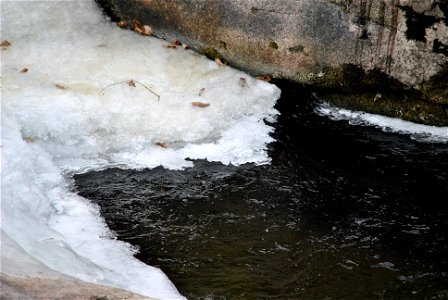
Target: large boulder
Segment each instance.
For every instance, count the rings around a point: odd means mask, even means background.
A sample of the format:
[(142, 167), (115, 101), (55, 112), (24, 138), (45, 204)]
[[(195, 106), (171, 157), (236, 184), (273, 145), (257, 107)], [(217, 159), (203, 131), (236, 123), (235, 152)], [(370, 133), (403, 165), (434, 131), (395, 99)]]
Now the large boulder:
[[(194, 49), (212, 58), (219, 57), (231, 65), (256, 75), (269, 74), (278, 78), (284, 78), (319, 88), (322, 96), (342, 106), (386, 114), (428, 124), (448, 125), (448, 114), (446, 108), (448, 104), (448, 28), (447, 24), (448, 0), (221, 0), (97, 0), (118, 18), (127, 21), (137, 20), (152, 27), (157, 35), (168, 39), (177, 38)], [(382, 106), (384, 100), (388, 104)]]

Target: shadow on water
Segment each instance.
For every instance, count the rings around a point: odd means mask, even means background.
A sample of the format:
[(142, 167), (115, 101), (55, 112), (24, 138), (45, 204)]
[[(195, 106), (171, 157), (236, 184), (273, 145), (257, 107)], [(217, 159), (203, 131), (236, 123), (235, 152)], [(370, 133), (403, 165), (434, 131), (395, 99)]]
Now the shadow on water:
[(283, 91), (277, 107), (281, 113), (274, 134), (277, 141), (269, 146), (272, 164), (264, 166), (245, 165), (237, 167), (195, 160), (195, 167), (182, 171), (172, 171), (161, 168), (140, 171), (113, 169), (74, 176), (79, 194), (99, 204), (105, 220), (119, 238), (139, 247), (138, 258), (148, 264), (160, 267), (170, 278), (182, 293), (191, 299), (448, 299), (448, 245), (447, 240), (448, 146), (415, 142), (405, 136), (383, 132), (370, 127), (349, 126), (346, 122), (335, 122), (313, 113), (310, 93), (286, 82), (276, 82)]

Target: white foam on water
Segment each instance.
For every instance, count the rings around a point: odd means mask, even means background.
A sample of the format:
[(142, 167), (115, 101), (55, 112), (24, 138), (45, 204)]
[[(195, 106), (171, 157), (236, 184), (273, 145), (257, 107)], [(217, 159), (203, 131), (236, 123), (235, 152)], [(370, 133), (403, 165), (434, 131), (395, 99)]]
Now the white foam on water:
[(328, 117), (333, 120), (347, 120), (352, 125), (374, 126), (386, 132), (391, 132), (408, 135), (413, 139), (420, 142), (437, 143), (441, 143), (445, 144), (448, 143), (448, 127), (441, 127), (419, 124), (396, 118), (372, 114), (360, 111), (353, 111), (333, 106), (325, 102), (322, 102), (315, 107), (315, 112), (320, 115)]
[[(273, 130), (262, 121), (273, 121), (278, 113), (273, 107), (281, 92), (273, 85), (255, 79), (244, 73), (223, 66), (184, 49), (168, 49), (163, 47), (167, 42), (120, 29), (106, 19), (93, 1), (1, 1), (1, 40), (8, 40), (12, 45), (1, 50), (2, 96), (2, 135), (1, 139), (2, 165), (1, 234), (8, 242), (2, 244), (2, 271), (26, 275), (28, 271), (25, 263), (18, 269), (8, 268), (14, 258), (6, 248), (12, 245), (40, 264), (52, 270), (90, 282), (120, 287), (148, 296), (163, 298), (183, 298), (161, 270), (146, 265), (134, 258), (135, 249), (123, 242), (116, 241), (100, 216), (98, 207), (71, 191), (69, 174), (116, 166), (124, 168), (151, 168), (161, 165), (174, 170), (192, 166), (190, 159), (202, 158), (236, 165), (247, 163), (263, 164), (270, 162), (265, 146), (273, 140), (268, 134)], [(202, 108), (191, 105), (195, 101), (209, 103), (210, 107)], [(129, 84), (130, 79), (135, 82), (135, 87)]]

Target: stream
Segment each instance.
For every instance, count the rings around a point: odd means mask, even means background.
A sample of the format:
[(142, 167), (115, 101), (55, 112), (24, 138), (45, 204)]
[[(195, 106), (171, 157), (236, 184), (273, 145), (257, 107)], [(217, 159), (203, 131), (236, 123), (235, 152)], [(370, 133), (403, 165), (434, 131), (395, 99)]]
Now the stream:
[(272, 137), (277, 141), (269, 144), (268, 153), (272, 160), (270, 164), (258, 165), (249, 163), (235, 166), (198, 159), (192, 161), (195, 166), (180, 170), (171, 170), (161, 167), (139, 170), (112, 168), (75, 175), (74, 190), (100, 206), (101, 214), (118, 239), (139, 247), (137, 258), (147, 264), (161, 268), (182, 294), (191, 299), (448, 299), (448, 246), (446, 229), (448, 225), (446, 197), (448, 193), (448, 146), (443, 143), (426, 143), (413, 140), (407, 135), (385, 132), (371, 126), (352, 126), (345, 120), (335, 121), (316, 113), (316, 101), (309, 91), (287, 82), (276, 81), (283, 93), (275, 108), (280, 112)]

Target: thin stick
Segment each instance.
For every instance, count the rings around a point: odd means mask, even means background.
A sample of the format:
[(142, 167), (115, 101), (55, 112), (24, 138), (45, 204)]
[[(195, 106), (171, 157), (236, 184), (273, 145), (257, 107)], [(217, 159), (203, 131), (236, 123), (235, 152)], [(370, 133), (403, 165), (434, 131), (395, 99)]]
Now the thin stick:
[(159, 95), (153, 91), (145, 85), (142, 83), (138, 81), (134, 81), (134, 82), (139, 84), (141, 85), (151, 93), (157, 97), (159, 102), (160, 99), (160, 95)]
[[(147, 90), (158, 98), (158, 102), (160, 99), (160, 95), (159, 95), (153, 91), (152, 90), (142, 83), (138, 81), (134, 80), (132, 80), (134, 82), (139, 84), (145, 88)], [(102, 93), (108, 88), (112, 86), (124, 83), (129, 83), (131, 80), (124, 80), (126, 81), (122, 81), (110, 84), (105, 87), (101, 89), (100, 93)]]

